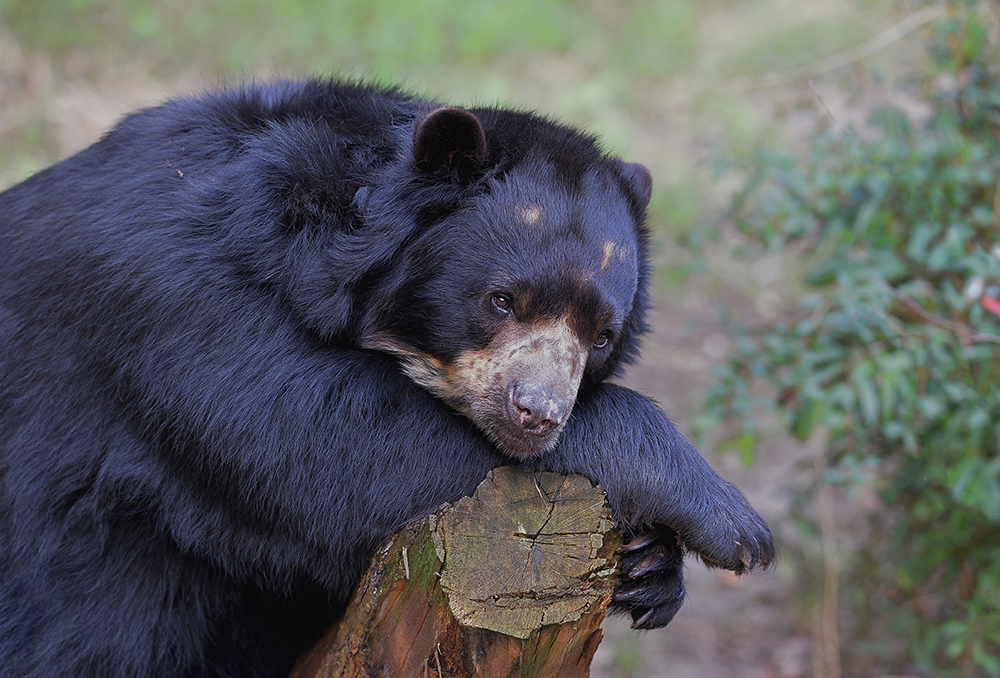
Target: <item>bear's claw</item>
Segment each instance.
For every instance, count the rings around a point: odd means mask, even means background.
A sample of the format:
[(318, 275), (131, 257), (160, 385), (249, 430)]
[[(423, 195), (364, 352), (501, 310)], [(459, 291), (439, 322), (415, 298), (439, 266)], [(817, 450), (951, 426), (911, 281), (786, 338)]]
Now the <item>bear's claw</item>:
[(622, 580), (612, 598), (612, 612), (631, 615), (633, 628), (647, 630), (658, 628), (667, 624), (681, 607), (685, 593), (683, 578), (683, 549), (674, 530), (658, 524), (653, 530), (635, 535), (620, 551), (619, 570)]

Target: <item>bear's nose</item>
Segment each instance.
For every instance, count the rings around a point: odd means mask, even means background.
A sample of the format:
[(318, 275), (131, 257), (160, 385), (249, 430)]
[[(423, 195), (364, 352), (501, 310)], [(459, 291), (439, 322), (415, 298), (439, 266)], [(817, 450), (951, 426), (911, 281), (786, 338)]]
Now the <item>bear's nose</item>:
[(514, 387), (510, 392), (509, 405), (510, 416), (523, 432), (535, 435), (547, 435), (562, 422), (567, 413), (569, 404), (567, 400), (546, 387), (534, 384), (522, 384)]

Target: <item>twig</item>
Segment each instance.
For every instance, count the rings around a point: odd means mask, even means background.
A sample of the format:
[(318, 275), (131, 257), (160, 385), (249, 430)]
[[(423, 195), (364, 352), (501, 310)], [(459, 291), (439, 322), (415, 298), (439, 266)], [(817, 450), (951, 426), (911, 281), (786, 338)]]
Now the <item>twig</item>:
[(810, 315), (810, 322), (814, 328), (819, 328), (826, 315), (831, 309), (833, 305), (829, 299), (823, 298)]
[(811, 79), (807, 81), (810, 88), (816, 97), (826, 110), (829, 116), (837, 126), (841, 128), (846, 134), (853, 135), (852, 131), (842, 124), (814, 85), (813, 81)]
[(816, 429), (810, 437), (807, 445), (812, 448), (814, 455), (813, 461), (818, 483), (818, 507), (819, 511), (824, 570), (823, 585), (823, 599), (820, 623), (820, 638), (821, 658), (818, 675), (824, 678), (841, 678), (840, 645), (838, 624), (840, 563), (837, 534), (836, 513), (831, 489), (823, 480), (827, 467), (826, 457), (830, 431), (821, 426)]
[(895, 298), (928, 322), (953, 332), (963, 345), (978, 343), (987, 343), (1000, 344), (1000, 336), (992, 334), (977, 332), (967, 325), (950, 320), (925, 309), (915, 300), (911, 297), (902, 295), (894, 288), (883, 280), (874, 277), (873, 281)]
[(993, 202), (992, 222), (994, 226), (1000, 226), (1000, 174), (998, 174), (998, 179)]
[(29, 68), (29, 62), (26, 51), (25, 51), (5, 16), (0, 11), (0, 33), (4, 34), (3, 37), (13, 45), (18, 63), (17, 68), (28, 74)]
[(862, 60), (884, 49), (925, 25), (943, 15), (945, 11), (944, 0), (937, 1), (917, 11), (863, 43), (828, 56), (810, 65), (789, 70), (766, 73), (762, 75), (736, 79), (728, 89), (740, 91), (779, 87), (806, 81), (835, 71), (843, 67)]
[(904, 297), (894, 293), (893, 295), (908, 307), (926, 320), (945, 329), (952, 331), (963, 344), (980, 343), (989, 343), (1000, 344), (1000, 336), (991, 334), (974, 332), (969, 326), (949, 320), (925, 309), (916, 301), (910, 297)]

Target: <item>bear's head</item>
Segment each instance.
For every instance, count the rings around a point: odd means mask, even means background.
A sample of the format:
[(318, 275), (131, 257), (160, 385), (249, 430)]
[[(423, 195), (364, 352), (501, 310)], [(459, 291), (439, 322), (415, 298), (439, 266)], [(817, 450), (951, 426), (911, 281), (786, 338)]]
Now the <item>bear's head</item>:
[[(580, 392), (600, 382), (635, 355), (646, 307), (647, 249), (644, 221), (652, 182), (647, 168), (605, 156), (592, 138), (530, 114), (497, 109), (439, 108), (410, 118), (393, 130), (394, 157), (357, 181), (350, 201), (351, 225), (299, 231), (291, 260), (296, 262), (286, 293), (300, 319), (325, 341), (343, 341), (396, 356), (411, 379), (469, 418), (506, 453), (519, 458), (538, 456), (555, 445)], [(345, 186), (321, 173), (322, 153), (296, 164), (314, 168), (315, 177), (296, 177), (297, 195), (327, 195), (335, 189), (304, 191), (300, 186)], [(300, 223), (322, 211), (312, 207), (291, 216)]]
[[(401, 202), (422, 208), (421, 223), (382, 273), (376, 294), (367, 295), (367, 314), (359, 341), (364, 347), (395, 354), (413, 380), (468, 417), (504, 451), (520, 459), (535, 456), (553, 447), (569, 417), (579, 390), (604, 380), (634, 347), (635, 335), (641, 328), (645, 291), (645, 233), (642, 224), (652, 185), (648, 169), (602, 157), (590, 139), (533, 117), (484, 110), (481, 117), (467, 110), (446, 108), (434, 111), (417, 123), (413, 143), (411, 194)], [(513, 143), (503, 137), (527, 135)]]

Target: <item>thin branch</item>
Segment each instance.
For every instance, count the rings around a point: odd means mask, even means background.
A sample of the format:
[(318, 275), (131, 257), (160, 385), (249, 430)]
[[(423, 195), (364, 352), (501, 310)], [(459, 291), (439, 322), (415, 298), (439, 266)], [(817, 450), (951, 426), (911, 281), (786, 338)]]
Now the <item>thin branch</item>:
[(992, 222), (994, 226), (1000, 226), (1000, 174), (998, 174), (998, 179), (993, 202)]
[(875, 278), (874, 282), (907, 307), (928, 322), (953, 332), (964, 345), (978, 343), (991, 343), (1000, 345), (1000, 336), (992, 334), (977, 332), (967, 325), (950, 320), (923, 308), (921, 304), (911, 297), (903, 295), (885, 281)]
[(832, 488), (823, 480), (827, 470), (827, 453), (829, 445), (829, 430), (822, 426), (814, 430), (806, 443), (813, 453), (813, 463), (818, 483), (817, 496), (819, 510), (824, 571), (823, 582), (824, 589), (819, 626), (819, 670), (815, 673), (823, 678), (841, 678), (841, 647), (838, 625), (840, 563), (836, 516)]
[(937, 1), (917, 11), (863, 43), (828, 56), (810, 65), (789, 70), (773, 72), (737, 79), (727, 89), (742, 91), (779, 87), (803, 82), (835, 71), (843, 67), (860, 61), (881, 51), (944, 14), (945, 10), (944, 0)]
[(1000, 336), (986, 333), (977, 333), (969, 326), (946, 319), (923, 308), (918, 302), (911, 298), (894, 295), (908, 307), (929, 322), (949, 330), (956, 334), (963, 343), (989, 343), (1000, 344)]
[(843, 125), (814, 85), (813, 81), (811, 79), (807, 81), (809, 86), (816, 97), (825, 109), (832, 120), (839, 127), (848, 135), (854, 135), (853, 131)]

